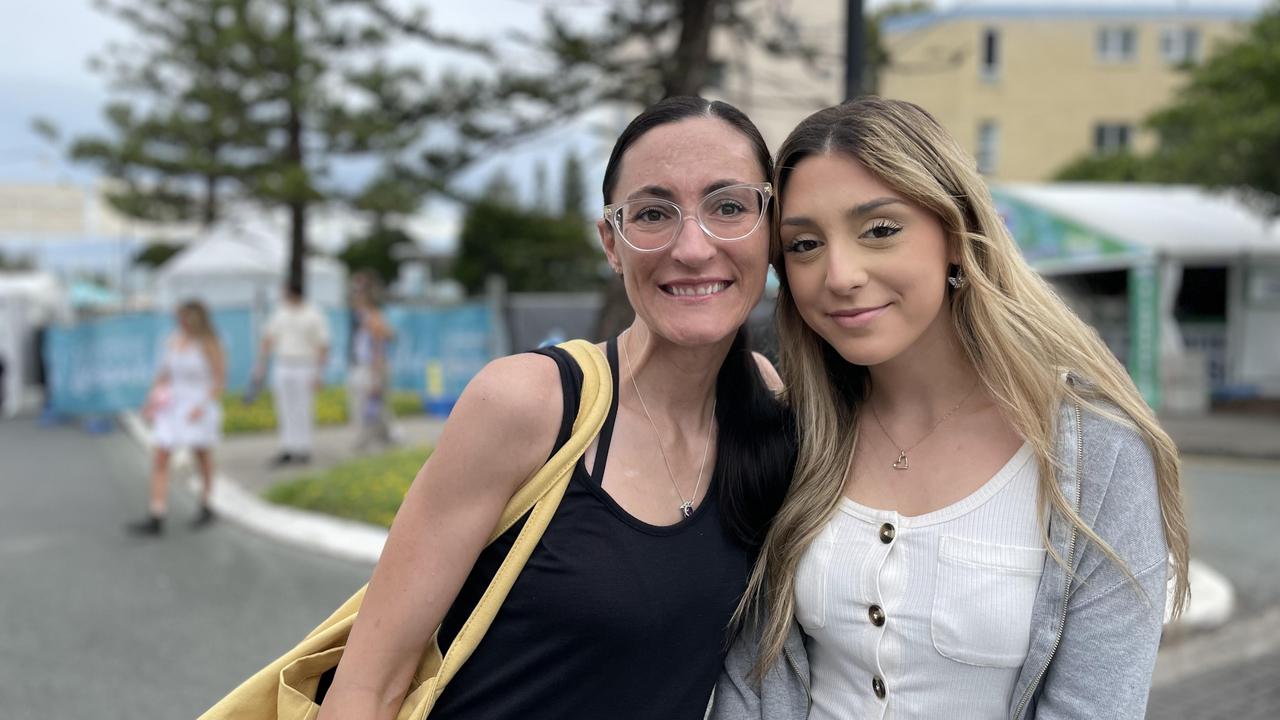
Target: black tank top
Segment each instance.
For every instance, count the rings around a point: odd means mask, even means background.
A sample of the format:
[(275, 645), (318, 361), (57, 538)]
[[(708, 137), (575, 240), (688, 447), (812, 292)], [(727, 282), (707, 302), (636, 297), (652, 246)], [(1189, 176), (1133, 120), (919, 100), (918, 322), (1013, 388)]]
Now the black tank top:
[[(618, 720), (702, 720), (728, 645), (727, 625), (745, 586), (755, 554), (723, 532), (714, 485), (692, 516), (672, 526), (653, 526), (628, 515), (601, 487), (618, 403), (617, 341), (609, 341), (608, 354), (615, 390), (612, 407), (600, 434), (593, 474), (580, 459), (559, 507), (484, 638), (442, 694), (431, 715), (434, 720), (524, 720), (578, 718)], [(522, 521), (483, 551), (439, 630), (441, 647), (448, 647), (511, 547)], [(581, 371), (565, 351), (552, 347), (541, 352), (557, 360), (564, 390), (564, 415), (556, 448), (568, 440), (579, 401)]]

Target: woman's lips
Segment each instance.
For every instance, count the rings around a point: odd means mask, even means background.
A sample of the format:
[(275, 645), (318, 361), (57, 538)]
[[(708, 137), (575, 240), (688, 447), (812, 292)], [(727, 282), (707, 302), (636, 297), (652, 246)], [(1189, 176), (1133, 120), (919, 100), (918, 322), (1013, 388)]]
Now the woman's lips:
[(889, 303), (881, 306), (869, 308), (859, 308), (832, 312), (828, 314), (837, 325), (844, 328), (859, 328), (866, 327), (889, 308)]
[(659, 285), (660, 289), (666, 294), (673, 297), (689, 300), (704, 299), (718, 295), (729, 287), (733, 283), (725, 280), (714, 280), (698, 282), (679, 282)]

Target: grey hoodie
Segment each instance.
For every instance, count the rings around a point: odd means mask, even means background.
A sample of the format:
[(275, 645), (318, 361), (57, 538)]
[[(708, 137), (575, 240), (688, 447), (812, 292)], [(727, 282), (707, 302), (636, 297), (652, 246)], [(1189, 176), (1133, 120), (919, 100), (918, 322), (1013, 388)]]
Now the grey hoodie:
[[(1034, 602), (1029, 650), (1008, 706), (1011, 720), (1074, 718), (1143, 719), (1164, 617), (1168, 562), (1152, 454), (1136, 430), (1081, 407), (1063, 406), (1059, 420), (1058, 458), (1062, 466), (1060, 486), (1086, 523), (1115, 550), (1135, 576), (1145, 596), (1138, 595), (1125, 573), (1055, 511), (1049, 523), (1050, 544), (1075, 572), (1068, 590), (1066, 571), (1048, 556)], [(749, 680), (760, 636), (758, 627), (746, 627), (729, 652), (709, 716), (710, 720), (800, 720), (808, 716), (810, 701), (806, 640), (794, 620), (782, 656), (759, 685)]]

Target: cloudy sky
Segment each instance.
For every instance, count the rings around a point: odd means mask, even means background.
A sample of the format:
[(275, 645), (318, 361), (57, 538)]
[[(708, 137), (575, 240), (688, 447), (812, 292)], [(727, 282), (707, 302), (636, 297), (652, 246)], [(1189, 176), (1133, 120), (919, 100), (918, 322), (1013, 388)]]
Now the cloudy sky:
[[(113, 41), (128, 39), (127, 29), (94, 8), (91, 0), (40, 0), (32, 2), (12, 2), (0, 27), (0, 182), (85, 182), (90, 176), (86, 169), (71, 167), (31, 131), (31, 119), (38, 116), (52, 119), (68, 137), (101, 129), (100, 109), (109, 97), (104, 79), (89, 70), (88, 59)], [(438, 27), (499, 38), (514, 28), (537, 28), (542, 7), (553, 1), (586, 22), (597, 16), (600, 2), (591, 0), (434, 0), (427, 2)], [(564, 128), (505, 157), (518, 181), (527, 184), (534, 162), (545, 161), (554, 177), (566, 149), (572, 147), (587, 155), (587, 166), (602, 165), (608, 150), (604, 141), (582, 124)], [(1121, 7), (1261, 6), (1264, 0), (1034, 0), (1034, 4)], [(937, 6), (1012, 5), (1008, 0), (941, 0)], [(477, 184), (493, 170), (483, 166), (473, 173), (473, 182)], [(765, 0), (771, 2), (814, 2), (820, 0)], [(867, 6), (874, 7), (884, 0), (872, 0)]]

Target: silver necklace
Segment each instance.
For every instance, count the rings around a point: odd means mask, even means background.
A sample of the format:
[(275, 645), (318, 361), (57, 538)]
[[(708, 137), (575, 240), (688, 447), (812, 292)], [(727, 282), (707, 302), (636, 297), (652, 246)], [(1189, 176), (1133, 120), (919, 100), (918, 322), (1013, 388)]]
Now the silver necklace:
[[(621, 349), (633, 387), (641, 403), (642, 409), (653, 430), (671, 482), (681, 502), (679, 510), (684, 519), (692, 516), (697, 495), (705, 469), (705, 464), (712, 434), (709, 425), (707, 439), (703, 451), (696, 483), (690, 498), (686, 499), (676, 481), (672, 467), (665, 452), (661, 435), (638, 386), (626, 346), (621, 338), (618, 343)], [(709, 418), (714, 418), (716, 403), (714, 396)]]
[(911, 445), (905, 448), (893, 439), (881, 421), (873, 403), (868, 401), (873, 417), (883, 433), (893, 446), (899, 449), (899, 456), (893, 463), (891, 467), (895, 470), (905, 471), (910, 469), (907, 452), (915, 448), (934, 433), (940, 425), (952, 416), (977, 390), (980, 381), (976, 380), (973, 387), (962, 399), (946, 412), (924, 435)]

